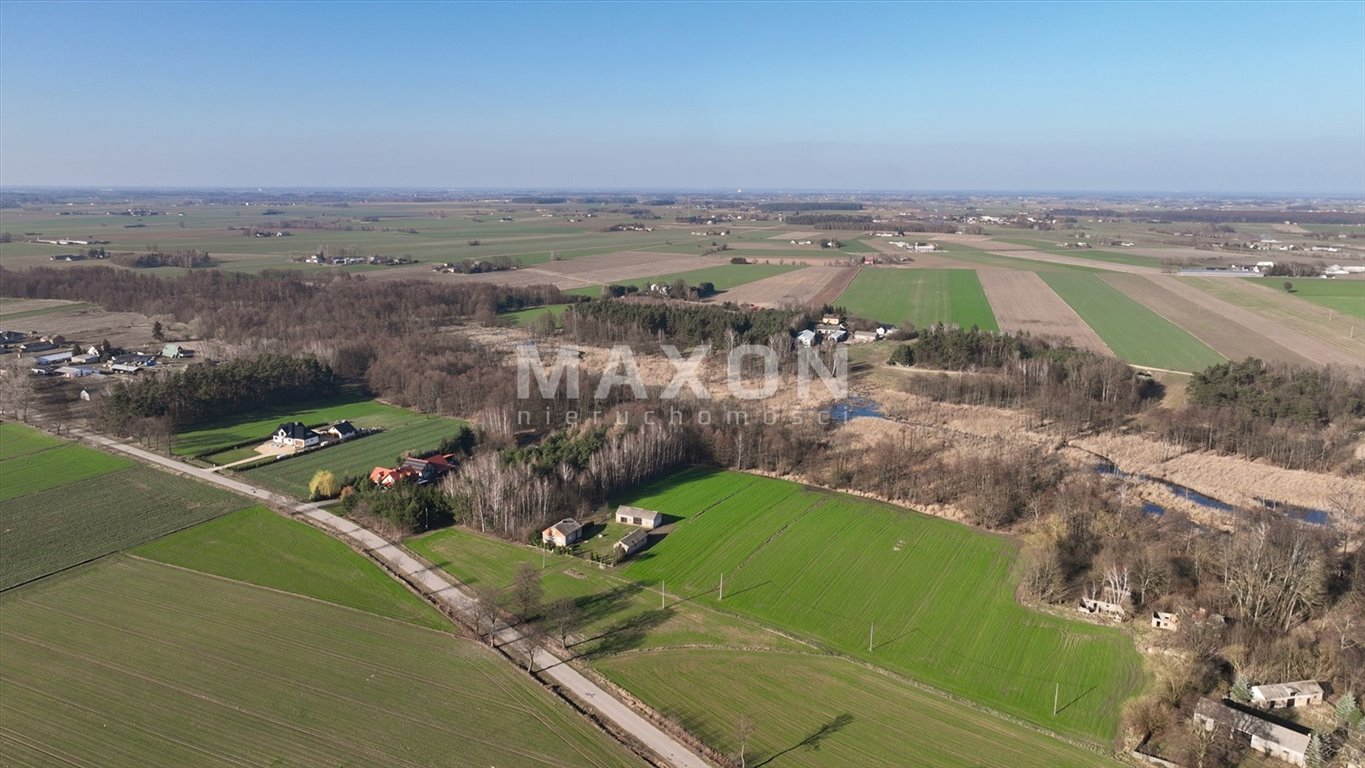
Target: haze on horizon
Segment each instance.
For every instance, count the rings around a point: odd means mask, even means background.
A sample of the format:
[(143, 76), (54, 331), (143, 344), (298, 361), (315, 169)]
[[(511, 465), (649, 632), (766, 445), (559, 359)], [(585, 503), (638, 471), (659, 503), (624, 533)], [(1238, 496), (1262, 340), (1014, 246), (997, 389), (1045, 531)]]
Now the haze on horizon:
[(1365, 3), (1135, 4), (366, 4), (52, 3), (0, 3), (0, 186), (310, 187), (999, 190), (1365, 195)]

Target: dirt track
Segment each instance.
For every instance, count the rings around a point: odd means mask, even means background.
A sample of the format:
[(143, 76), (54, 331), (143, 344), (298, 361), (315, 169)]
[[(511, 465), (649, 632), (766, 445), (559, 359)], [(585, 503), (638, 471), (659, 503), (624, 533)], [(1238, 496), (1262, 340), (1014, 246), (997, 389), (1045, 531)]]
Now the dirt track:
[(1024, 331), (1036, 336), (1053, 336), (1067, 339), (1078, 347), (1108, 355), (1112, 353), (1100, 338), (1036, 273), (1001, 269), (978, 269), (977, 274), (1001, 329), (1008, 331)]

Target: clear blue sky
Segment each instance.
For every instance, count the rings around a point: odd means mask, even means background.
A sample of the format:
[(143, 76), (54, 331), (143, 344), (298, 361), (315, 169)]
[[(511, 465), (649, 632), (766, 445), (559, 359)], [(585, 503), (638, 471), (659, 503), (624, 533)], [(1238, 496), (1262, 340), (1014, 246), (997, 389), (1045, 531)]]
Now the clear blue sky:
[(0, 1), (0, 185), (93, 185), (762, 188), (1163, 191), (1365, 193), (1365, 3), (839, 3), (366, 4), (362, 3), (31, 3)]

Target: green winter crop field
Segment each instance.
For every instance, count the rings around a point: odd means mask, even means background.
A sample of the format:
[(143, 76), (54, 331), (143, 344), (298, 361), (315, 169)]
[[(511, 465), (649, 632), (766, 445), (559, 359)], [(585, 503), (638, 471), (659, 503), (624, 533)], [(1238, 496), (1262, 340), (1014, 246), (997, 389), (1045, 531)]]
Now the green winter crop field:
[[(1365, 318), (1365, 279), (1356, 278), (1316, 279), (1291, 279), (1294, 295), (1325, 307), (1361, 318)], [(1283, 291), (1283, 284), (1286, 280), (1282, 278), (1245, 278), (1249, 282), (1270, 290)]]
[[(840, 494), (811, 491), (794, 483), (742, 474), (693, 470), (667, 479), (617, 501), (657, 510), (680, 519), (674, 531), (621, 569), (628, 578), (648, 584), (667, 583), (668, 589), (705, 604), (715, 604), (718, 578), (726, 577), (723, 607), (826, 644), (843, 652), (1055, 730), (1108, 742), (1116, 733), (1121, 705), (1142, 683), (1141, 667), (1130, 638), (1118, 631), (1032, 612), (1014, 601), (1016, 549), (1011, 542), (955, 523)], [(1060, 686), (1060, 712), (1052, 716), (1054, 686)]]
[(1040, 277), (1094, 330), (1118, 357), (1135, 364), (1186, 372), (1197, 371), (1226, 360), (1223, 356), (1189, 333), (1121, 292), (1094, 274), (1083, 273), (1039, 272)]
[(216, 519), (138, 547), (132, 553), (150, 559), (243, 582), (299, 594), (436, 629), (449, 629), (449, 621), (369, 560), (358, 556), (345, 544), (301, 522), (287, 519), (267, 509), (256, 507)]
[(997, 322), (974, 270), (930, 269), (863, 268), (835, 303), (854, 315), (883, 322), (900, 323), (908, 320), (920, 328), (939, 322), (970, 328), (975, 325), (984, 330), (998, 331)]
[(358, 438), (292, 458), (273, 462), (247, 470), (244, 474), (248, 480), (280, 492), (300, 497), (306, 496), (308, 483), (318, 470), (330, 470), (340, 479), (348, 476), (367, 475), (375, 466), (393, 466), (402, 453), (436, 449), (444, 439), (454, 435), (465, 422), (450, 418), (420, 416), (416, 419), (376, 434)]
[(422, 415), (412, 411), (384, 404), (365, 397), (343, 395), (333, 399), (261, 409), (198, 427), (176, 435), (172, 452), (177, 455), (192, 456), (205, 456), (252, 440), (267, 441), (280, 423), (287, 421), (300, 421), (311, 427), (325, 426), (340, 420), (349, 420), (361, 428), (388, 428), (423, 419)]
[(331, 603), (123, 555), (119, 555), (0, 595), (0, 651), (5, 661), (0, 667), (0, 752), (11, 765), (98, 765), (113, 768), (178, 768), (182, 766), (381, 766), (456, 765), (542, 768), (553, 766), (633, 766), (641, 763), (569, 707), (484, 647), (456, 636)]
[(985, 765), (1030, 768), (1117, 766), (1117, 762), (922, 689), (867, 670), (848, 660), (809, 654), (767, 653), (712, 649), (688, 649), (612, 656), (598, 665), (606, 675), (726, 754), (738, 752), (734, 726), (742, 715), (751, 718), (755, 729), (746, 754), (750, 765), (773, 765), (797, 768), (842, 768), (846, 766), (912, 765), (924, 768), (956, 768)]
[(137, 465), (125, 459), (51, 437), (25, 426), (6, 424), (0, 427), (0, 445), (4, 445), (0, 468), (0, 568), (0, 590), (8, 588), (247, 506), (248, 502), (232, 494), (172, 474)]

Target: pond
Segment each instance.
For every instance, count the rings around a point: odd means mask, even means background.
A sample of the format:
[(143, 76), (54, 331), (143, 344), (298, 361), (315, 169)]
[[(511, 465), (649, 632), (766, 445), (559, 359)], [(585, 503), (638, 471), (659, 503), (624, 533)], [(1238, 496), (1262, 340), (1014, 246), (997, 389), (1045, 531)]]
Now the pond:
[[(1099, 474), (1128, 481), (1157, 483), (1165, 487), (1178, 497), (1186, 499), (1202, 507), (1224, 512), (1237, 512), (1237, 507), (1189, 488), (1166, 480), (1141, 474), (1124, 472), (1111, 462), (1096, 463), (1095, 469)], [(1327, 525), (1330, 517), (1326, 511), (1292, 505), (1279, 501), (1256, 498), (1256, 501), (1270, 511), (1281, 511), (1293, 518), (1315, 525)], [(1143, 513), (1159, 516), (1165, 514), (1165, 509), (1156, 504), (1148, 502), (1143, 505)]]
[(833, 404), (825, 410), (833, 420), (839, 423), (846, 423), (857, 417), (879, 418), (883, 416), (878, 403), (868, 398), (862, 397), (852, 397)]

